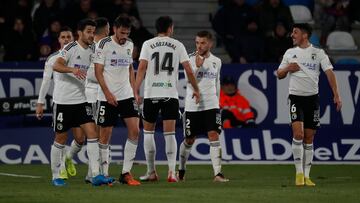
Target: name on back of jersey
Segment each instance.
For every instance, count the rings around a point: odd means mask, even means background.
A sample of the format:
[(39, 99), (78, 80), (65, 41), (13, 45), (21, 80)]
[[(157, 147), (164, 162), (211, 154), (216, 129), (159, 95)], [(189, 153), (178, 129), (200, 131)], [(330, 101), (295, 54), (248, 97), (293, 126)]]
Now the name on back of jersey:
[(151, 48), (154, 49), (161, 46), (165, 46), (173, 49), (174, 51), (176, 48), (176, 46), (170, 42), (164, 41), (159, 41), (161, 42), (157, 42), (155, 43), (150, 45)]

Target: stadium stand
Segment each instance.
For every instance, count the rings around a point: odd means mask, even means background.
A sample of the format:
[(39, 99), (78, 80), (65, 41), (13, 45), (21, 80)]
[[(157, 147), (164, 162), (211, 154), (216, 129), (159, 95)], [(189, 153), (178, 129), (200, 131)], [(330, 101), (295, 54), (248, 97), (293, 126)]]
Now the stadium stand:
[(313, 24), (315, 23), (312, 17), (312, 15), (310, 11), (306, 6), (302, 5), (290, 5), (290, 10), (295, 24), (296, 23), (306, 23)]
[(357, 50), (358, 47), (357, 46), (352, 36), (349, 32), (341, 31), (333, 31), (328, 36), (326, 44), (330, 51), (331, 50)]

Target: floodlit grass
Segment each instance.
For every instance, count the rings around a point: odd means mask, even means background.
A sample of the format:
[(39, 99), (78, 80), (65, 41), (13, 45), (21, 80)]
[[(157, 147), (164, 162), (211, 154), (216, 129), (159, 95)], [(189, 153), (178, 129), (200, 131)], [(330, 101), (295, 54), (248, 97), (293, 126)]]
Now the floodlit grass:
[[(233, 202), (333, 202), (341, 203), (360, 202), (360, 165), (314, 165), (312, 171), (312, 178), (317, 187), (294, 187), (294, 167), (290, 165), (227, 165), (223, 166), (224, 175), (231, 180), (227, 183), (212, 183), (212, 166), (208, 165), (188, 165), (185, 182), (171, 183), (166, 182), (167, 166), (158, 166), (158, 171), (160, 178), (160, 182), (154, 183), (144, 183), (138, 187), (116, 184), (112, 187), (105, 186), (95, 187), (84, 183), (84, 179), (87, 169), (86, 165), (77, 165), (78, 175), (69, 179), (66, 187), (58, 188), (51, 185), (50, 165), (0, 165), (0, 173), (7, 173), (23, 175), (41, 176), (41, 178), (23, 178), (0, 175), (0, 202), (14, 203), (19, 202), (60, 202), (64, 203), (77, 202), (96, 202), (100, 203), (115, 202), (137, 202), (148, 203), (155, 202), (184, 203), (191, 202), (198, 203), (203, 202), (207, 203), (214, 202), (218, 203)], [(145, 166), (135, 164), (133, 173), (136, 178), (145, 172)], [(112, 175), (118, 178), (121, 166), (113, 165), (109, 168)]]

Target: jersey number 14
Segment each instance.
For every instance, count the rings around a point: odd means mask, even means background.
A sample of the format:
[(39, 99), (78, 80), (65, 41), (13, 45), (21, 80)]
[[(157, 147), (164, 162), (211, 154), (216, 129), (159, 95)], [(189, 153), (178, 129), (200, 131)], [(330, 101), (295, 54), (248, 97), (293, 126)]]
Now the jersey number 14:
[(170, 75), (171, 75), (174, 69), (174, 67), (172, 67), (173, 63), (173, 53), (167, 51), (162, 59), (161, 66), (160, 68), (160, 56), (159, 52), (154, 52), (151, 59), (155, 59), (155, 75), (159, 74), (160, 71), (167, 71), (169, 76)]

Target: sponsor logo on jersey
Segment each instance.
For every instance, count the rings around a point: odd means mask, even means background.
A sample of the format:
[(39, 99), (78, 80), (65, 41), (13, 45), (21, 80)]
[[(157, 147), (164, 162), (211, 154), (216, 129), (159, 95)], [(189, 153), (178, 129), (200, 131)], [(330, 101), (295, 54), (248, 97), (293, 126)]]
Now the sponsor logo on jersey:
[(217, 78), (217, 73), (215, 72), (205, 71), (201, 71), (199, 72), (198, 72), (196, 77), (198, 78), (196, 79), (205, 78), (212, 79)]
[(60, 123), (58, 123), (56, 128), (58, 129), (56, 130), (62, 130), (63, 129), (63, 125)]
[(311, 70), (315, 70), (316, 68), (316, 64), (314, 63), (303, 62), (305, 63), (301, 63), (301, 64)]
[(152, 85), (152, 87), (158, 87), (169, 88), (173, 87), (171, 83), (172, 82), (153, 82)]
[(86, 70), (90, 67), (89, 66), (80, 64), (74, 64), (74, 68), (78, 68), (81, 69)]
[(128, 58), (124, 59), (111, 59), (110, 62), (110, 66), (129, 66), (127, 65), (131, 64), (131, 58)]

